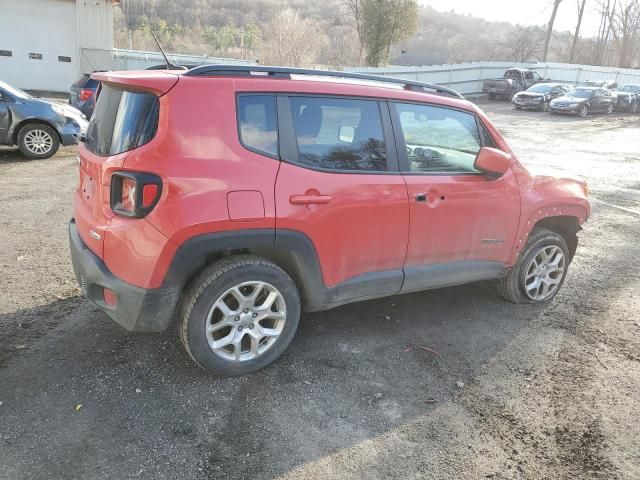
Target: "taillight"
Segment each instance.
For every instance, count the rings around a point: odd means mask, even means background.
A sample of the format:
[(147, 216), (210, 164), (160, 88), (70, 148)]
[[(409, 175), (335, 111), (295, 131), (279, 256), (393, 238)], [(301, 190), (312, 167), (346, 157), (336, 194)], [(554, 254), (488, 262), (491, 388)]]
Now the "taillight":
[(112, 210), (119, 215), (137, 218), (141, 218), (147, 215), (155, 206), (160, 198), (162, 187), (162, 180), (154, 174), (138, 172), (125, 172), (121, 171), (113, 174), (111, 178), (111, 190), (110, 201)]
[(79, 96), (79, 99), (85, 101), (83, 100), (88, 100), (93, 94), (93, 90), (89, 89), (81, 89)]

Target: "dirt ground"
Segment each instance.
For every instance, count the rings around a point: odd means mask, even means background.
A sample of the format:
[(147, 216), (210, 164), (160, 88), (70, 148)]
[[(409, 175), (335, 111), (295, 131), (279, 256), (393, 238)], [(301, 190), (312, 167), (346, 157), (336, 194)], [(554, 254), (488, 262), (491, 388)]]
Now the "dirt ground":
[(514, 111), (504, 102), (482, 104), (525, 164), (554, 166), (588, 177), (594, 213), (581, 234), (578, 251), (562, 291), (551, 305), (539, 307), (511, 305), (498, 299), (492, 282), (370, 301), (304, 316), (292, 346), (278, 362), (260, 372), (240, 378), (221, 378), (203, 372), (191, 362), (172, 333), (135, 335), (124, 330), (79, 297), (70, 263), (66, 230), (78, 171), (74, 149), (67, 148), (48, 161), (25, 161), (14, 148), (0, 151), (0, 479), (274, 479), (477, 479), (640, 479), (640, 116), (615, 115), (581, 119)]

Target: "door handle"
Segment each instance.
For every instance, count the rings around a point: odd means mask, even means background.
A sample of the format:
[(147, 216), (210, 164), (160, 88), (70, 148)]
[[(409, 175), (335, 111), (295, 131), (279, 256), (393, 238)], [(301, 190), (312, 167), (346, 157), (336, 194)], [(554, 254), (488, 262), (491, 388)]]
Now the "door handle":
[(290, 204), (297, 205), (327, 204), (332, 200), (331, 196), (327, 195), (292, 195), (289, 199)]
[(426, 202), (427, 198), (427, 195), (424, 193), (418, 193), (420, 194), (416, 194), (415, 199), (418, 202)]

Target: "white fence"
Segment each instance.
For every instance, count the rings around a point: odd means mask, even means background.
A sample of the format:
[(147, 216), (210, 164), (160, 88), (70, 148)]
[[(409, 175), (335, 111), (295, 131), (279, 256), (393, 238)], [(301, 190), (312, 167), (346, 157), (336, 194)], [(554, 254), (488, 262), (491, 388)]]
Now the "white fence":
[(480, 62), (415, 67), (393, 66), (378, 68), (366, 67), (345, 69), (346, 71), (389, 76), (436, 84), (453, 88), (463, 94), (470, 95), (481, 93), (483, 80), (493, 78), (501, 77), (505, 70), (511, 67), (520, 67), (531, 68), (545, 74), (552, 80), (570, 83), (577, 83), (587, 80), (605, 80), (614, 79), (618, 84), (631, 83), (640, 83), (640, 70), (608, 67), (554, 63)]
[[(89, 73), (96, 70), (141, 70), (152, 66), (164, 64), (165, 62), (164, 58), (160, 52), (143, 51), (119, 49), (108, 50), (98, 49), (82, 48), (81, 67), (84, 73)], [(167, 56), (171, 62), (180, 65), (225, 64), (242, 65), (255, 65), (256, 61), (229, 58), (225, 58), (191, 55), (187, 55), (168, 53)]]

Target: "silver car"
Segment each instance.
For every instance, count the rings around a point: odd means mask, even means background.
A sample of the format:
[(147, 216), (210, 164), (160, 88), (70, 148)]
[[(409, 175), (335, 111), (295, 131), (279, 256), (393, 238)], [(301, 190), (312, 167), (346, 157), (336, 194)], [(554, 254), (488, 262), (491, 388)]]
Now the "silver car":
[(60, 145), (72, 145), (77, 143), (79, 139), (86, 131), (88, 122), (83, 114), (75, 108), (67, 105), (50, 102), (35, 97), (4, 82), (0, 81), (0, 145), (17, 145), (22, 153), (27, 157), (33, 159), (49, 158), (56, 153)]

